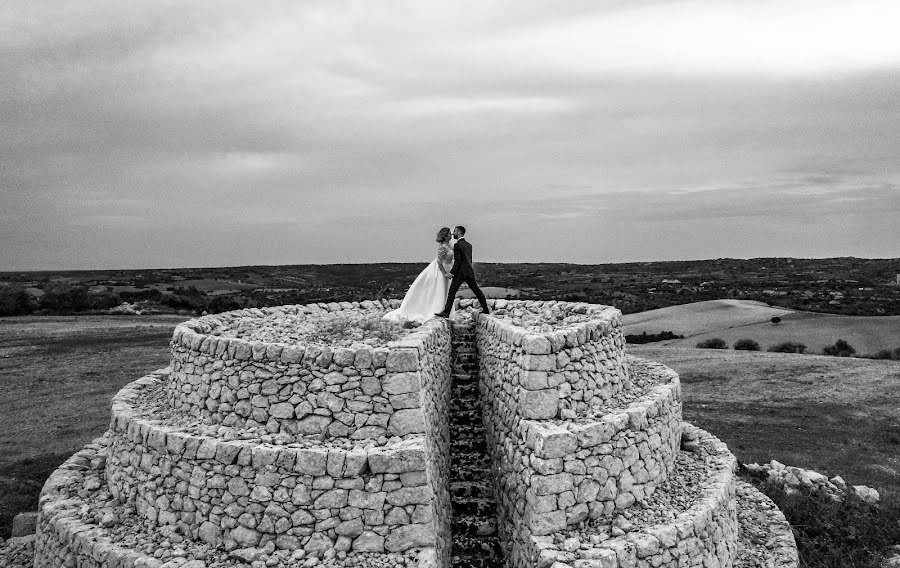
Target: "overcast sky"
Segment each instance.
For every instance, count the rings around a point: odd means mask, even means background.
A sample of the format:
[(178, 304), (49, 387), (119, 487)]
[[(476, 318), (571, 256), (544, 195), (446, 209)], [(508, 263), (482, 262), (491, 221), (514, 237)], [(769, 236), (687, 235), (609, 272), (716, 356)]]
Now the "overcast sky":
[(431, 260), (438, 227), (465, 224), (478, 261), (566, 261), (593, 263), (645, 260), (773, 256), (900, 257), (900, 4), (896, 0), (566, 1), (354, 0), (288, 1), (30, 1), (0, 3), (0, 270), (207, 266)]

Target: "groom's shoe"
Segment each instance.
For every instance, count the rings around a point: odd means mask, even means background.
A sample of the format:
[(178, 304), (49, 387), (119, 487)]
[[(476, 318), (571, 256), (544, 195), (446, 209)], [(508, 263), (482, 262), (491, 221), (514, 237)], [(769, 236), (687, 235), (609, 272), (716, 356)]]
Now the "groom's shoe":
[(435, 316), (443, 318), (449, 318), (449, 314), (444, 312), (438, 312), (434, 314)]

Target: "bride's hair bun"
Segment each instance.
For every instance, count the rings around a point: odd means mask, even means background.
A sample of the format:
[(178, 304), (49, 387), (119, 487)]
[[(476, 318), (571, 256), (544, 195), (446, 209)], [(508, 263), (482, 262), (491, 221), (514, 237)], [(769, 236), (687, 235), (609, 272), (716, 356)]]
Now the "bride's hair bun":
[(451, 231), (449, 227), (444, 227), (439, 230), (437, 234), (436, 241), (437, 242), (441, 243), (447, 240)]

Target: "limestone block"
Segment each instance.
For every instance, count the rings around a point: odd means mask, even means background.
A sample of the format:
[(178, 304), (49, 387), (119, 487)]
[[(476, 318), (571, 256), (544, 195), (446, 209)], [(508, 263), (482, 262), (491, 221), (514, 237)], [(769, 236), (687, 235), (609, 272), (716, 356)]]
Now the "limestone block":
[(528, 526), (532, 534), (538, 536), (549, 535), (566, 529), (566, 523), (565, 512), (560, 510), (543, 513), (530, 513), (527, 520)]
[(409, 393), (417, 393), (421, 391), (421, 378), (419, 373), (415, 372), (405, 372), (403, 373), (396, 373), (388, 375), (381, 386), (382, 390), (390, 395), (395, 395)]
[(296, 460), (294, 469), (297, 473), (312, 475), (324, 475), (326, 471), (328, 453), (327, 450), (320, 448), (312, 448), (308, 449), (298, 449), (296, 455)]
[(355, 352), (353, 366), (357, 369), (361, 370), (371, 368), (373, 361), (373, 353), (370, 349), (365, 348), (359, 349)]
[(563, 472), (564, 464), (562, 458), (544, 459), (538, 457), (534, 454), (531, 453), (530, 460), (531, 467), (538, 473), (542, 475), (549, 475)]
[(338, 508), (346, 506), (348, 502), (348, 491), (343, 489), (334, 489), (325, 492), (314, 500), (314, 505), (317, 509), (332, 508)]
[(413, 409), (404, 409), (396, 411), (391, 417), (388, 424), (388, 433), (394, 435), (402, 435), (426, 432), (426, 424), (424, 414), (421, 408), (415, 408)]
[(354, 539), (352, 546), (352, 550), (356, 552), (365, 552), (380, 553), (384, 552), (385, 538), (371, 531), (364, 531)]
[(624, 538), (635, 545), (636, 554), (639, 559), (650, 557), (658, 552), (660, 543), (655, 537), (645, 533), (638, 532), (634, 533), (630, 533)]
[(25, 512), (17, 514), (13, 517), (11, 531), (11, 538), (16, 538), (23, 537), (34, 534), (36, 529), (38, 513), (35, 511), (33, 512)]
[(544, 429), (533, 428), (534, 433), (529, 441), (534, 451), (535, 455), (544, 459), (549, 459), (563, 457), (573, 453), (577, 448), (577, 440), (575, 435), (571, 432), (560, 427), (551, 427)]
[(387, 493), (386, 500), (389, 504), (396, 506), (404, 506), (418, 504), (426, 504), (431, 502), (433, 495), (431, 488), (427, 486), (418, 486), (416, 487), (405, 487)]
[(254, 529), (250, 529), (242, 526), (238, 526), (230, 531), (230, 537), (242, 547), (255, 547), (259, 542), (261, 534)]
[(538, 335), (529, 334), (524, 336), (522, 340), (522, 348), (526, 354), (546, 355), (551, 353), (551, 343), (546, 337)]
[(331, 422), (331, 418), (319, 415), (309, 415), (300, 420), (297, 421), (297, 427), (298, 433), (302, 435), (319, 434), (324, 433)]
[(573, 491), (574, 487), (573, 476), (568, 473), (561, 473), (550, 475), (533, 475), (531, 479), (531, 485), (530, 489), (536, 495), (545, 495), (558, 494), (567, 491)]
[(358, 490), (350, 490), (348, 500), (349, 506), (364, 509), (372, 509), (379, 510), (383, 508), (387, 494), (384, 492), (374, 492)]
[(342, 536), (356, 537), (363, 533), (364, 527), (362, 520), (358, 518), (342, 521), (340, 524), (335, 527), (335, 533)]
[(529, 390), (521, 389), (519, 394), (520, 406), (519, 410), (522, 418), (539, 420), (555, 418), (558, 412), (559, 394), (556, 389), (534, 390)]
[(355, 448), (347, 452), (342, 475), (344, 477), (351, 478), (359, 476), (365, 470), (367, 463), (367, 454), (365, 450), (361, 448)]
[(332, 541), (328, 536), (320, 532), (317, 532), (312, 534), (308, 542), (304, 546), (304, 550), (309, 556), (320, 557), (328, 550), (332, 548), (334, 543)]
[(523, 371), (520, 377), (520, 383), (525, 389), (532, 390), (540, 390), (549, 388), (548, 375), (547, 371)]
[(436, 533), (432, 524), (428, 523), (426, 524), (415, 524), (403, 525), (395, 528), (389, 532), (385, 540), (384, 546), (386, 551), (393, 552), (399, 552), (407, 550), (411, 548), (427, 546), (434, 546)]
[(418, 352), (413, 349), (395, 349), (389, 351), (386, 358), (385, 367), (389, 373), (396, 372), (412, 372), (418, 370)]
[(353, 366), (356, 354), (352, 349), (344, 348), (336, 348), (333, 353), (333, 360), (334, 364), (343, 367)]
[(294, 405), (288, 402), (273, 404), (269, 409), (270, 416), (279, 419), (289, 419), (294, 417)]
[(552, 355), (538, 355), (527, 354), (520, 356), (518, 363), (521, 368), (528, 371), (556, 371), (556, 357)]
[(572, 430), (575, 434), (580, 448), (590, 448), (608, 442), (617, 431), (609, 421), (601, 420), (600, 421), (587, 424), (573, 426)]

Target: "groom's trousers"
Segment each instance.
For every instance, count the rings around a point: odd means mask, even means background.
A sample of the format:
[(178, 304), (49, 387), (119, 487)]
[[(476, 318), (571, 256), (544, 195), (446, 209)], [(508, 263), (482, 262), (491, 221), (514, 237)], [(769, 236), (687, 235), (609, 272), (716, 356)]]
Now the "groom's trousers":
[(465, 282), (476, 296), (484, 313), (488, 313), (489, 311), (484, 294), (480, 289), (475, 279), (474, 273), (469, 269), (463, 273), (457, 273), (452, 279), (443, 313), (448, 314), (451, 312), (453, 302), (457, 293), (463, 282)]

